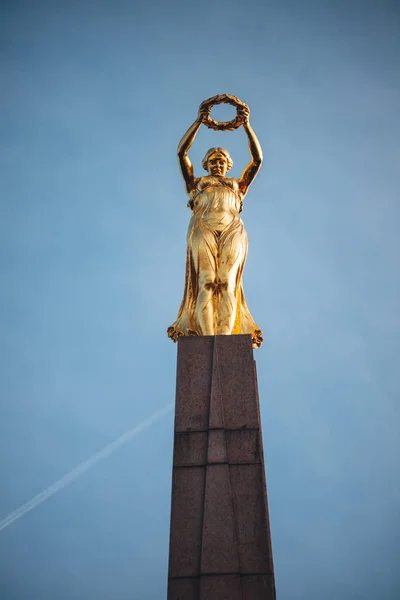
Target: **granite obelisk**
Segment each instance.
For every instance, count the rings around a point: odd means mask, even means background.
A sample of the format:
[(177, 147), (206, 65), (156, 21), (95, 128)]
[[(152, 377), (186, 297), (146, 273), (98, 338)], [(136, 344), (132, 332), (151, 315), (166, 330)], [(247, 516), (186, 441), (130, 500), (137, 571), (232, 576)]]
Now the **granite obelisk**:
[(264, 463), (257, 380), (251, 335), (219, 335), (199, 337), (181, 337), (178, 342), (176, 401), (168, 586), (168, 600), (276, 600)]

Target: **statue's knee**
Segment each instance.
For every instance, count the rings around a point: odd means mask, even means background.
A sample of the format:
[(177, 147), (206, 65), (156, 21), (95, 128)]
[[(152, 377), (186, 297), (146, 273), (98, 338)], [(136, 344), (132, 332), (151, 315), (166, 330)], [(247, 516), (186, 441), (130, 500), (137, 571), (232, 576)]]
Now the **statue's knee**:
[(219, 282), (219, 287), (223, 292), (234, 293), (235, 291), (235, 283), (229, 278), (221, 278)]
[(205, 291), (211, 291), (215, 289), (216, 285), (215, 277), (211, 276), (205, 276), (200, 279), (199, 284), (200, 289), (204, 290)]

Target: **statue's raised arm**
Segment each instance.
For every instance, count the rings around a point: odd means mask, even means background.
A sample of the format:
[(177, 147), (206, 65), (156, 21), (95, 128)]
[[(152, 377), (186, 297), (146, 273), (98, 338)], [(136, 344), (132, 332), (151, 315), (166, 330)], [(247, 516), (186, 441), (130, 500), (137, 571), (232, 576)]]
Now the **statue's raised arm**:
[[(178, 159), (189, 197), (189, 205), (193, 212), (188, 228), (186, 271), (184, 295), (177, 319), (168, 329), (168, 335), (176, 342), (180, 336), (251, 334), (254, 348), (262, 344), (261, 331), (255, 323), (246, 304), (242, 283), (242, 275), (247, 253), (247, 236), (240, 214), (245, 194), (257, 174), (262, 162), (261, 146), (249, 122), (249, 107), (234, 96), (223, 94), (204, 101), (200, 106), (198, 116), (181, 140), (178, 147)], [(243, 125), (248, 138), (251, 160), (238, 180), (225, 176), (234, 164), (228, 151), (219, 147), (209, 149), (201, 163), (208, 175), (196, 178), (188, 152), (202, 123), (214, 130), (233, 130)], [(234, 105), (238, 112), (234, 120), (227, 122), (218, 122), (210, 117), (212, 105), (226, 102)]]
[(255, 133), (250, 124), (249, 120), (250, 112), (249, 108), (246, 106), (238, 110), (238, 113), (242, 115), (243, 121), (243, 127), (248, 137), (249, 149), (251, 156), (251, 160), (244, 170), (238, 182), (240, 191), (245, 195), (249, 187), (254, 180), (261, 166), (263, 158), (261, 145)]
[(178, 158), (181, 171), (186, 187), (187, 192), (190, 193), (196, 186), (197, 181), (194, 175), (193, 165), (188, 155), (188, 152), (192, 145), (199, 129), (204, 120), (208, 117), (212, 106), (205, 101), (200, 105), (197, 119), (188, 129), (180, 141), (178, 147)]

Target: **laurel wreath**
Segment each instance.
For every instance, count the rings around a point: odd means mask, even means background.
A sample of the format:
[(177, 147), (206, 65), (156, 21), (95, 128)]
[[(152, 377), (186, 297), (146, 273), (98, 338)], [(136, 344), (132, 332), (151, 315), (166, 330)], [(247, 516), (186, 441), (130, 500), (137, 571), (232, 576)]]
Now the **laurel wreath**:
[(228, 94), (220, 94), (222, 95), (217, 95), (203, 102), (201, 106), (206, 106), (211, 108), (215, 105), (225, 103), (236, 107), (237, 113), (235, 118), (230, 121), (217, 121), (210, 116), (209, 114), (204, 116), (203, 123), (209, 128), (215, 130), (228, 131), (228, 130), (232, 131), (240, 127), (244, 122), (244, 118), (239, 109), (248, 108), (248, 106), (235, 96)]

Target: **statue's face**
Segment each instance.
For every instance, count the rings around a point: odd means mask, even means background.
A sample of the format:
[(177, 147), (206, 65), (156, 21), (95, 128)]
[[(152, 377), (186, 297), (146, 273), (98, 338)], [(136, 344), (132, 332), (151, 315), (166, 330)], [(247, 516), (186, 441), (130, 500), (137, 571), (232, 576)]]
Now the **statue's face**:
[(210, 175), (219, 176), (225, 176), (228, 169), (228, 163), (226, 158), (223, 154), (219, 152), (215, 152), (209, 157), (208, 162), (208, 170)]

